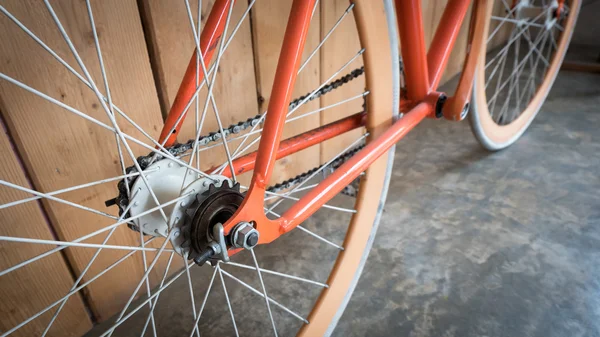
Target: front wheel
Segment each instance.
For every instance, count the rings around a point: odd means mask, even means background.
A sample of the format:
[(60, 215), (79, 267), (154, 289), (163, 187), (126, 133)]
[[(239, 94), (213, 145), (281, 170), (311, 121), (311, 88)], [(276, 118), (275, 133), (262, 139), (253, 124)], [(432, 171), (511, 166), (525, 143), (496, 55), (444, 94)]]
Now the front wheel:
[(490, 151), (501, 150), (513, 144), (525, 131), (539, 111), (547, 96), (556, 78), (570, 41), (581, 4), (581, 0), (561, 1), (506, 1), (498, 2), (485, 13), (488, 17), (484, 35), (487, 36), (480, 58), (474, 81), (470, 119), (473, 133), (481, 144)]

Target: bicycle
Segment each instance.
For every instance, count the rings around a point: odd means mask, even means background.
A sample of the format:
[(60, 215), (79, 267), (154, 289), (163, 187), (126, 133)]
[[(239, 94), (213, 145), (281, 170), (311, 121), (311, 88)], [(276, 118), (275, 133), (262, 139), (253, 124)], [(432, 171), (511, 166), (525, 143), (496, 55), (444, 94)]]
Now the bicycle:
[[(250, 1), (237, 25), (230, 26), (235, 0), (216, 0), (200, 32), (200, 13), (195, 23), (189, 1), (183, 1), (196, 46), (158, 140), (113, 103), (90, 0), (85, 5), (104, 87), (99, 89), (51, 3), (45, 1), (46, 8), (82, 72), (76, 70), (6, 8), (0, 7), (5, 19), (23, 32), (93, 93), (103, 121), (43, 92), (1, 71), (1, 80), (108, 131), (116, 145), (111, 155), (120, 175), (52, 190), (42, 181), (34, 181), (38, 190), (27, 187), (27, 180), (12, 181), (3, 175), (0, 186), (34, 196), (3, 198), (0, 211), (42, 199), (52, 221), (59, 222), (69, 213), (53, 207), (50, 201), (112, 220), (110, 225), (91, 224), (87, 234), (76, 238), (56, 240), (45, 234), (37, 238), (25, 237), (10, 226), (19, 219), (6, 216), (0, 238), (4, 252), (13, 244), (57, 246), (49, 250), (32, 250), (19, 259), (5, 257), (0, 274), (6, 290), (19, 279), (8, 279), (45, 258), (67, 249), (85, 248), (94, 254), (73, 269), (74, 286), (61, 290), (67, 293), (36, 313), (14, 312), (2, 324), (2, 336), (21, 333), (43, 335), (61, 330), (60, 311), (82, 311), (84, 306), (66, 302), (92, 286), (95, 280), (139, 251), (142, 256), (141, 278), (114, 320), (100, 336), (112, 336), (117, 328), (134, 320), (134, 313), (149, 312), (139, 319), (141, 336), (173, 327), (154, 315), (160, 295), (185, 274), (191, 300), (186, 334), (199, 336), (202, 328), (217, 334), (239, 334), (237, 325), (272, 330), (273, 335), (295, 333), (304, 336), (330, 335), (346, 307), (365, 264), (381, 217), (392, 172), (395, 144), (426, 118), (460, 121), (468, 117), (477, 140), (488, 150), (501, 150), (511, 145), (523, 134), (540, 109), (556, 77), (572, 35), (581, 1), (500, 1), (502, 16), (495, 15), (490, 1), (472, 1), (468, 49), (456, 91), (452, 96), (437, 90), (471, 1), (449, 0), (428, 51), (425, 43), (420, 1), (352, 1), (307, 59), (302, 59), (308, 31), (318, 0), (293, 0), (267, 111), (224, 128), (213, 93), (222, 56), (256, 1)], [(354, 16), (361, 46), (353, 56), (314, 90), (292, 101), (292, 92), (298, 75), (350, 12)], [(365, 90), (316, 112), (354, 100), (363, 101), (363, 111), (282, 140), (284, 125), (315, 113), (294, 114), (306, 104), (364, 75)], [(259, 264), (255, 250), (275, 245), (292, 235), (299, 240), (309, 237), (335, 251), (323, 253), (323, 264), (332, 266), (319, 280), (297, 274), (295, 263), (303, 262), (301, 257), (285, 255), (289, 262), (276, 272)], [(273, 173), (276, 161), (341, 135), (358, 134), (346, 147), (317, 167), (285, 181), (273, 184)], [(25, 153), (23, 163), (8, 158), (3, 165), (9, 171), (23, 165), (31, 170), (33, 149), (26, 139), (28, 123), (35, 123), (31, 111), (23, 115), (9, 101), (21, 98), (3, 95), (6, 128), (24, 138), (18, 149)], [(302, 314), (271, 298), (274, 287), (262, 276), (271, 275), (316, 287), (311, 291), (314, 299), (301, 299), (298, 293), (288, 294), (304, 306)], [(110, 182), (112, 194), (118, 180), (118, 195), (105, 202), (113, 214), (56, 195), (89, 189)], [(313, 215), (324, 221), (333, 216), (314, 215), (322, 209), (349, 217), (347, 228), (334, 233), (343, 243), (324, 237), (302, 224)], [(208, 91), (200, 110), (197, 102), (193, 138), (185, 143), (176, 143), (186, 117), (202, 90)], [(222, 286), (226, 312), (217, 313), (203, 312), (217, 275)], [(236, 322), (233, 308), (249, 303), (264, 311), (264, 322)], [(196, 299), (190, 269), (197, 264), (209, 272), (210, 280), (203, 299)], [(103, 249), (129, 252), (91, 277), (87, 273)], [(139, 239), (139, 246), (107, 243), (122, 224)], [(253, 299), (230, 300), (224, 277), (258, 296)], [(203, 150), (222, 148), (223, 162), (210, 168), (198, 158)], [(222, 268), (251, 270), (259, 284), (256, 288)], [(214, 111), (217, 130), (207, 133), (202, 128), (209, 106)], [(238, 177), (245, 173), (253, 173), (249, 186), (241, 186)], [(364, 65), (342, 76), (348, 66), (362, 58)], [(108, 231), (101, 244), (83, 241)], [(177, 256), (184, 262), (180, 271), (169, 270)], [(11, 302), (26, 301), (26, 294), (11, 294)], [(158, 287), (151, 291), (150, 279), (159, 268), (165, 269), (151, 284)], [(2, 142), (7, 159), (14, 145)], [(495, 37), (507, 26), (511, 28), (502, 40)], [(248, 264), (230, 261), (233, 256), (246, 259)], [(341, 193), (355, 199), (333, 200)], [(77, 139), (67, 139), (66, 143), (76, 147)], [(236, 140), (239, 144), (233, 152), (229, 145)], [(80, 330), (85, 331), (91, 323), (85, 321)], [(274, 210), (287, 206), (284, 212)]]

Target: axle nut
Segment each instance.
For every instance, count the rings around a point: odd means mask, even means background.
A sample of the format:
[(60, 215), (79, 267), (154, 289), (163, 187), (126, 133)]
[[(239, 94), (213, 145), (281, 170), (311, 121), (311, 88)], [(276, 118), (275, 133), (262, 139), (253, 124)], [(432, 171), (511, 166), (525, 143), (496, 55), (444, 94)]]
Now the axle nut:
[(250, 223), (246, 222), (242, 222), (233, 229), (233, 233), (232, 240), (234, 247), (238, 248), (251, 249), (255, 247), (258, 243), (259, 233)]

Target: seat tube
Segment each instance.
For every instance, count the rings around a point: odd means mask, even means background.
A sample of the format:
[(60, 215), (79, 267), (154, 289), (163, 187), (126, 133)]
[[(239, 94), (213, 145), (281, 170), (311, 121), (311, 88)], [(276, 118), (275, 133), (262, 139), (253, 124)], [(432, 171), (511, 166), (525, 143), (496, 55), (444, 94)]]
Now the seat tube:
[(398, 20), (398, 25), (401, 42), (401, 49), (406, 81), (407, 95), (410, 100), (418, 101), (422, 101), (429, 92), (429, 80), (426, 48), (424, 38), (424, 34), (421, 5), (421, 0), (396, 0), (395, 3)]

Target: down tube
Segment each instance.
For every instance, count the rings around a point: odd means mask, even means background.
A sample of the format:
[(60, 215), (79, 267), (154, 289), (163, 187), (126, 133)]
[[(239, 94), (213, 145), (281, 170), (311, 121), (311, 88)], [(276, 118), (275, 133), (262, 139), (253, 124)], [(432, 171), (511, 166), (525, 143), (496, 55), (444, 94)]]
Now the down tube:
[(433, 105), (428, 102), (421, 102), (410, 111), (402, 118), (396, 122), (380, 136), (368, 143), (365, 147), (336, 170), (321, 182), (284, 213), (280, 219), (280, 231), (283, 233), (288, 232), (304, 221), (355, 179), (359, 174), (367, 169), (374, 161), (387, 152), (387, 150), (407, 134), (411, 130), (433, 111)]

